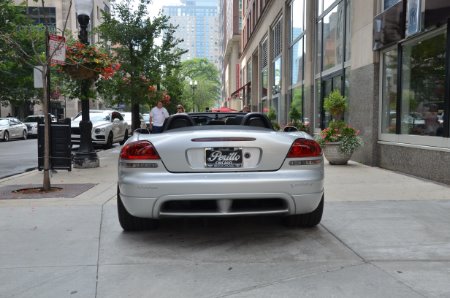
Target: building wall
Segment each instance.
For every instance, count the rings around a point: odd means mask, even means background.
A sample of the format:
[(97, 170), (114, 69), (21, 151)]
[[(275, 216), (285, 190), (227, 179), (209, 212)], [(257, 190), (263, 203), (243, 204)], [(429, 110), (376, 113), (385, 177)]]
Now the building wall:
[[(178, 6), (163, 6), (163, 13), (170, 17), (170, 22), (178, 27), (174, 35), (175, 37), (183, 40), (178, 47), (188, 50), (181, 58), (182, 61), (196, 58), (205, 58), (214, 64), (220, 71), (221, 67), (221, 35), (219, 23), (219, 0), (206, 0), (204, 1), (184, 1), (184, 5)], [(204, 11), (214, 11), (214, 15), (205, 15)]]

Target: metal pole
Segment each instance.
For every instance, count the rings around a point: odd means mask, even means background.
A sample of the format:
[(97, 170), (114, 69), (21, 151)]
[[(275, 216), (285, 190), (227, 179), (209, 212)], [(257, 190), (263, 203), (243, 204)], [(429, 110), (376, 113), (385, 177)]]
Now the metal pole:
[[(92, 83), (90, 79), (83, 79), (80, 86), (82, 107), (82, 119), (79, 124), (80, 132), (80, 144), (78, 149), (73, 158), (74, 168), (92, 168), (99, 167), (99, 161), (98, 156), (93, 147), (91, 134), (92, 132), (92, 124), (89, 115), (89, 91)], [(78, 15), (78, 21), (80, 25), (79, 39), (83, 44), (87, 45), (89, 44), (88, 40), (87, 27), (89, 23), (90, 17), (86, 15)]]

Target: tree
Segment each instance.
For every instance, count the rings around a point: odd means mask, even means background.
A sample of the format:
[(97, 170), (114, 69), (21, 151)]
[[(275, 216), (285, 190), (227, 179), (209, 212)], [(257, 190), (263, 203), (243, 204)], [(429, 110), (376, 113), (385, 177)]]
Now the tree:
[[(131, 8), (132, 4), (123, 2), (113, 6), (113, 14), (104, 13), (104, 22), (97, 28), (105, 42), (112, 45), (111, 49), (121, 65), (121, 71), (113, 77), (113, 80), (99, 84), (98, 89), (103, 96), (112, 102), (120, 101), (131, 105), (132, 113), (132, 129), (139, 127), (139, 119), (138, 115), (140, 105), (147, 104), (153, 106), (165, 93), (161, 90), (165, 83), (174, 85), (172, 76), (179, 65), (180, 56), (186, 52), (176, 47), (182, 41), (174, 38), (175, 27), (170, 24), (167, 16), (159, 15), (152, 20), (147, 14), (146, 10), (150, 1), (140, 0), (137, 10), (133, 11)], [(162, 42), (159, 46), (156, 41), (162, 37)]]
[[(50, 70), (51, 62), (54, 52), (47, 52), (48, 47), (47, 43), (49, 29), (47, 23), (35, 25), (26, 17), (26, 10), (27, 6), (22, 5), (16, 6), (13, 1), (9, 0), (1, 1), (0, 8), (0, 53), (2, 69), (9, 69), (5, 64), (5, 59), (9, 59), (21, 67), (30, 71), (37, 66), (41, 67), (41, 71), (43, 80), (42, 97), (42, 102), (44, 115), (48, 114), (49, 83), (47, 74)], [(48, 192), (51, 188), (49, 171), (50, 165), (49, 150), (50, 152), (49, 127), (50, 129), (49, 119), (45, 116), (44, 150), (44, 161), (43, 190)], [(42, 8), (45, 8), (45, 0), (34, 0), (40, 3)], [(47, 19), (46, 14), (43, 19)], [(63, 33), (66, 25), (64, 24)], [(67, 25), (67, 18), (65, 23)]]
[[(195, 110), (199, 111), (203, 110), (207, 107), (211, 107), (220, 96), (220, 75), (215, 65), (204, 58), (194, 58), (194, 59), (183, 61), (182, 64), (179, 76), (180, 81), (184, 82), (184, 85), (182, 97), (183, 103), (188, 110)], [(190, 85), (190, 81), (197, 81), (197, 86), (194, 92)]]
[(33, 85), (33, 69), (31, 65), (23, 63), (20, 58), (22, 52), (17, 52), (15, 47), (12, 47), (8, 40), (14, 36), (15, 44), (20, 44), (24, 53), (33, 54), (32, 44), (29, 39), (42, 41), (36, 44), (38, 47), (35, 51), (40, 52), (45, 51), (44, 38), (44, 30), (26, 30), (27, 34), (20, 34), (24, 28), (29, 28), (32, 24), (23, 12), (23, 7), (15, 6), (13, 2), (9, 1), (2, 1), (0, 5), (0, 90), (3, 90), (0, 94), (0, 101), (2, 105), (10, 105), (16, 107), (29, 106), (29, 99), (37, 97), (42, 94), (39, 89), (35, 89)]

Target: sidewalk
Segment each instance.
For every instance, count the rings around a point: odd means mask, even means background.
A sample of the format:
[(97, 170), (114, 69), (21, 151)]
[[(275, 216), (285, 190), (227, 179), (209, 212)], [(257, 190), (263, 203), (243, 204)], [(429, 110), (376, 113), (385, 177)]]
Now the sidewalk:
[[(132, 233), (123, 231), (118, 223), (116, 199), (117, 162), (120, 146), (109, 150), (99, 152), (100, 168), (55, 172), (51, 178), (52, 186), (73, 184), (90, 186), (73, 197), (67, 191), (61, 191), (57, 197), (34, 199), (0, 199), (0, 297), (71, 297), (105, 298), (118, 297), (310, 297), (450, 297), (450, 216), (450, 187), (382, 169), (369, 167), (353, 162), (346, 166), (325, 166), (325, 210), (321, 224), (312, 229), (289, 229), (279, 224), (276, 217), (215, 220), (174, 220), (162, 222), (158, 230)], [(43, 172), (33, 171), (0, 180), (0, 189), (20, 185), (42, 185)]]
[[(325, 165), (325, 187), (326, 201), (359, 201), (394, 200), (450, 200), (450, 186), (445, 185), (415, 177), (375, 167), (370, 167), (351, 161), (345, 166), (330, 166), (326, 160)], [(71, 172), (60, 170), (51, 174), (51, 185), (55, 186), (69, 184), (88, 185), (88, 190), (81, 192), (72, 198), (65, 196), (64, 191), (58, 196), (58, 192), (50, 194), (46, 202), (56, 202), (63, 197), (65, 203), (72, 202), (76, 203), (89, 201), (98, 202), (103, 202), (116, 194), (117, 169), (118, 157), (120, 150), (119, 146), (112, 149), (98, 152), (100, 163), (100, 168), (84, 169), (73, 168)], [(36, 170), (0, 180), (0, 189), (6, 186), (21, 185), (27, 187), (41, 187), (43, 182), (43, 176), (42, 172)], [(0, 200), (0, 204), (5, 203)]]

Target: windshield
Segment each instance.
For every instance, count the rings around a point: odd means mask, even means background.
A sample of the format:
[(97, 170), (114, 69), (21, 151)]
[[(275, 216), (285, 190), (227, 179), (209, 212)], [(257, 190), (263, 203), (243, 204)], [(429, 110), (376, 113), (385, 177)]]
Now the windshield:
[[(106, 121), (110, 121), (110, 117), (108, 114), (98, 113), (90, 113), (89, 117), (91, 122)], [(79, 116), (78, 114), (74, 120), (79, 121), (81, 121), (82, 117), (82, 116), (80, 113)]]
[(39, 122), (41, 118), (42, 117), (31, 116), (33, 117), (28, 116), (24, 121), (25, 122)]

